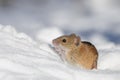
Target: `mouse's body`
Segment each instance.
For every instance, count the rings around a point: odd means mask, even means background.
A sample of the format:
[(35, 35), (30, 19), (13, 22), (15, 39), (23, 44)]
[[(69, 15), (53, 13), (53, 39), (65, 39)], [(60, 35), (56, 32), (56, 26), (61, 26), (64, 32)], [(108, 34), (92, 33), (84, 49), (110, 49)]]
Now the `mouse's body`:
[(64, 61), (66, 61), (71, 64), (76, 66), (81, 67), (86, 69), (90, 69), (97, 68), (97, 65), (98, 53), (94, 45), (89, 42), (83, 41), (80, 40), (80, 37), (75, 35), (76, 34), (72, 34), (70, 35), (66, 35), (59, 37), (58, 38), (53, 40), (53, 44), (55, 48), (55, 49)]

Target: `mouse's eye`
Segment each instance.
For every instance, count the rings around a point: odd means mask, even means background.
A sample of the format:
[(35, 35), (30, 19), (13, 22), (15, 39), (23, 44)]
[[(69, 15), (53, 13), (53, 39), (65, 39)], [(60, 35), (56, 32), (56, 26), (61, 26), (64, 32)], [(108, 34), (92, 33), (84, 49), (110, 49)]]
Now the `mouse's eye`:
[(66, 39), (63, 39), (62, 42), (66, 43)]

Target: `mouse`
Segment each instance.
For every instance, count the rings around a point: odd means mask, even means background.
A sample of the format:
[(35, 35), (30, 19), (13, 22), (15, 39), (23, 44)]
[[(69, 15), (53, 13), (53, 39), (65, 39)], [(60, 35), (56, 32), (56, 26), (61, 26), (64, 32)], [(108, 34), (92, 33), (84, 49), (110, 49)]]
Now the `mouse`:
[(89, 70), (96, 69), (97, 69), (97, 68), (98, 52), (95, 46), (91, 43), (87, 41), (81, 41), (81, 40), (80, 36), (78, 36), (74, 33), (73, 33), (69, 35), (64, 35), (52, 40), (53, 45), (55, 50), (59, 56), (60, 56), (63, 61), (68, 63), (74, 66)]

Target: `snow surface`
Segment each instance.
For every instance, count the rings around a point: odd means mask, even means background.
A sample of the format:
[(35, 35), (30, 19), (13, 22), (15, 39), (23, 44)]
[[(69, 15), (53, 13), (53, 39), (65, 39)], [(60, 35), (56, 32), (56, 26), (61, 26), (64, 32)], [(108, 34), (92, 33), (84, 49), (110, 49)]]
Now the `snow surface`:
[[(50, 29), (53, 31), (52, 32), (50, 35), (50, 30), (46, 29), (39, 31), (36, 36), (40, 37), (38, 38), (40, 39), (36, 41), (34, 40), (24, 33), (20, 33), (15, 30), (14, 27), (10, 26), (6, 26), (0, 25), (0, 80), (120, 80), (120, 52), (120, 46), (106, 40), (102, 36), (98, 35), (97, 34), (92, 36), (89, 40), (93, 41), (94, 39), (95, 41), (95, 45), (97, 48), (99, 52), (98, 69), (96, 70), (84, 70), (76, 68), (68, 64), (63, 63), (60, 59), (58, 55), (53, 51), (52, 46), (50, 42), (53, 38), (58, 37), (58, 36), (63, 34), (60, 30), (60, 29), (54, 28)], [(48, 37), (46, 39), (46, 36), (50, 36)], [(55, 32), (56, 34), (53, 33)]]

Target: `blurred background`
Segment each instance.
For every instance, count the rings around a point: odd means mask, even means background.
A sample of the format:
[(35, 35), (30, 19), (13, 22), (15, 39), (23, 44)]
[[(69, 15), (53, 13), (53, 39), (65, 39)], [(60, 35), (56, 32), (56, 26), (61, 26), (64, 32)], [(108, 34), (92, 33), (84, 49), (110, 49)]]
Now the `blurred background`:
[(73, 33), (73, 32), (82, 36), (85, 38), (93, 39), (96, 40), (96, 37), (99, 41), (102, 39), (107, 39), (107, 41), (113, 42), (116, 44), (120, 44), (120, 0), (0, 0), (0, 24), (6, 25), (10, 25), (14, 26), (17, 30), (18, 31), (23, 32), (35, 39), (37, 38), (36, 35), (42, 30), (48, 28), (52, 30), (53, 28), (57, 28), (63, 32), (65, 34)]

